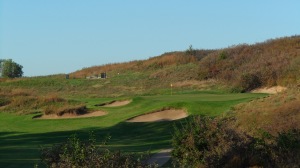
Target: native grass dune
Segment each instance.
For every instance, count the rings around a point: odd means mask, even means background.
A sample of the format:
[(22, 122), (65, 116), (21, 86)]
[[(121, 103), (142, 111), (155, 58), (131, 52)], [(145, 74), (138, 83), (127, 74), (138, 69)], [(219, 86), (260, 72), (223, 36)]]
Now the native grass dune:
[(105, 103), (97, 105), (95, 106), (110, 107), (115, 107), (124, 106), (132, 102), (132, 100), (121, 100), (119, 101), (114, 101), (107, 103)]
[(150, 113), (138, 116), (131, 119), (127, 120), (127, 122), (152, 122), (169, 121), (176, 120), (184, 118), (188, 116), (187, 112), (185, 110), (181, 109), (167, 109), (169, 110), (164, 110)]
[(106, 112), (102, 111), (94, 111), (96, 112), (92, 112), (84, 114), (77, 114), (67, 113), (60, 116), (56, 115), (57, 114), (43, 115), (35, 117), (33, 118), (36, 119), (64, 119), (79, 118), (83, 118), (94, 117), (103, 116), (107, 114)]

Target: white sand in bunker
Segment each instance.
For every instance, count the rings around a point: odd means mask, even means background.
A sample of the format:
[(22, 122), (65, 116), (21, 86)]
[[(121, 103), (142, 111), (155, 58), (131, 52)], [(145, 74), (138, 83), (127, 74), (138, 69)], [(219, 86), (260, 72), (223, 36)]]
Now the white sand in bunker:
[(106, 115), (107, 113), (103, 111), (94, 111), (96, 112), (92, 112), (84, 114), (79, 115), (77, 114), (65, 114), (61, 116), (56, 115), (56, 114), (47, 115), (43, 115), (40, 117), (35, 118), (37, 119), (61, 119), (76, 118), (81, 118), (94, 117)]
[(128, 122), (152, 122), (169, 121), (176, 120), (184, 118), (188, 116), (187, 112), (186, 111), (181, 109), (182, 110), (175, 109), (171, 109), (169, 110), (165, 110), (151, 113), (139, 116), (138, 116), (127, 121)]
[(253, 93), (263, 93), (274, 94), (282, 92), (286, 90), (287, 89), (286, 87), (278, 86), (274, 86), (272, 87), (268, 87), (260, 88), (250, 91)]
[(123, 106), (128, 104), (131, 103), (131, 100), (125, 100), (121, 101), (114, 101), (110, 103), (104, 105), (101, 107), (114, 107)]

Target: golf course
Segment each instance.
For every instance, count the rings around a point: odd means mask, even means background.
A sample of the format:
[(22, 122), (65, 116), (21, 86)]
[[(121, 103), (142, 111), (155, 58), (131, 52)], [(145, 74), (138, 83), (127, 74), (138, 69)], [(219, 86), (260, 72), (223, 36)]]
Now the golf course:
[(1, 134), (0, 143), (1, 144), (0, 151), (0, 167), (33, 167), (34, 164), (39, 163), (39, 151), (41, 146), (45, 146), (63, 141), (73, 134), (77, 134), (81, 137), (87, 136), (90, 131), (94, 132), (99, 142), (107, 136), (112, 136), (108, 144), (111, 149), (121, 150), (128, 152), (149, 152), (154, 153), (161, 149), (170, 148), (171, 144), (172, 130), (175, 124), (184, 124), (189, 118), (173, 121), (149, 122), (127, 122), (127, 120), (137, 116), (168, 108), (177, 109), (184, 109), (189, 116), (197, 115), (214, 116), (218, 116), (223, 114), (236, 104), (267, 96), (264, 94), (253, 94), (249, 93), (241, 94), (228, 94), (215, 91), (199, 91), (197, 92), (168, 95), (140, 96), (126, 98), (132, 100), (129, 104), (121, 106), (111, 107), (107, 107), (95, 106), (98, 104), (112, 101), (115, 99), (107, 98), (97, 98), (79, 99), (79, 101), (86, 102), (89, 109), (105, 111), (107, 114), (102, 116), (85, 118), (41, 119), (33, 119), (40, 114), (19, 115), (7, 113), (0, 113), (0, 130)]
[[(77, 165), (77, 167), (94, 167), (94, 164), (111, 165), (108, 167), (142, 167), (146, 160), (140, 160), (135, 156), (140, 155), (154, 156), (161, 151), (169, 151), (170, 160), (164, 167), (190, 167), (223, 167), (243, 167), (260, 166), (272, 167), (293, 166), (299, 164), (300, 112), (299, 71), (300, 37), (296, 36), (273, 40), (253, 45), (243, 45), (217, 50), (196, 50), (191, 47), (185, 51), (171, 52), (147, 59), (89, 67), (67, 74), (61, 74), (33, 77), (5, 77), (0, 79), (0, 167), (10, 168), (27, 167), (61, 167)], [(97, 141), (91, 141), (92, 145), (75, 141), (71, 142), (69, 137), (76, 136), (83, 141), (87, 140), (92, 133)], [(131, 165), (132, 161), (123, 166), (127, 159), (135, 160), (136, 165)], [(102, 163), (106, 156), (112, 156), (113, 160)], [(10, 65), (21, 66), (9, 60)], [(75, 157), (71, 162), (69, 156)], [(125, 153), (135, 155), (121, 155)], [(268, 53), (271, 49), (273, 54)], [(114, 166), (115, 162), (120, 165)], [(90, 160), (85, 159), (90, 156)]]

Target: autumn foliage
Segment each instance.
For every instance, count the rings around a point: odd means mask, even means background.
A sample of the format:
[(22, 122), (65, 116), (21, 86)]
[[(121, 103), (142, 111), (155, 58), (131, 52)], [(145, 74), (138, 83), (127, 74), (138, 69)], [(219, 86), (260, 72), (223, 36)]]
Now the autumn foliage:
[(269, 40), (265, 42), (251, 45), (244, 44), (230, 47), (225, 49), (219, 50), (211, 54), (200, 61), (199, 74), (200, 79), (205, 79), (214, 78), (225, 82), (236, 87), (240, 87), (240, 91), (246, 91), (262, 86), (284, 85), (295, 84), (299, 77), (300, 63), (300, 36), (295, 36), (293, 37), (288, 37), (279, 39)]

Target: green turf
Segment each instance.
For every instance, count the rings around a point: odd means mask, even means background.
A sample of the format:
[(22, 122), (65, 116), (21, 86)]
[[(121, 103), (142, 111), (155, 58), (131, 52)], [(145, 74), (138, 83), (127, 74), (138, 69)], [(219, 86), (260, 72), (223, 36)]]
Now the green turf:
[(154, 152), (163, 148), (169, 148), (172, 135), (173, 125), (181, 122), (185, 123), (187, 119), (183, 119), (179, 121), (148, 123), (131, 123), (123, 122), (128, 119), (142, 114), (160, 109), (164, 107), (182, 108), (187, 110), (190, 115), (200, 115), (217, 116), (226, 111), (236, 104), (258, 98), (264, 96), (263, 94), (229, 94), (217, 92), (196, 92), (191, 93), (168, 95), (142, 96), (130, 98), (119, 98), (122, 99), (132, 99), (131, 103), (122, 107), (97, 107), (94, 105), (114, 100), (111, 98), (84, 98), (76, 99), (86, 103), (89, 109), (97, 110), (98, 109), (108, 112), (106, 116), (88, 118), (72, 119), (46, 120), (34, 120), (31, 118), (38, 114), (23, 115), (19, 115), (4, 113), (0, 113), (0, 167), (33, 167), (34, 163), (38, 163), (39, 151), (41, 145), (48, 145), (65, 141), (68, 136), (75, 133), (82, 137), (87, 137), (89, 131), (94, 131), (99, 142), (108, 134), (112, 137), (108, 144), (111, 149), (119, 149), (123, 151), (133, 151), (138, 152), (149, 151)]

